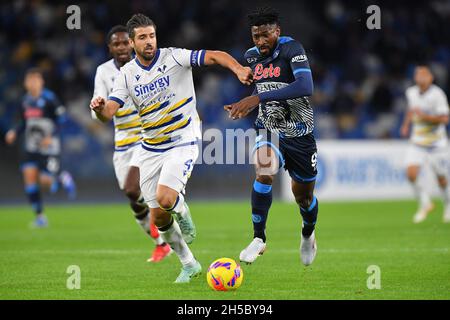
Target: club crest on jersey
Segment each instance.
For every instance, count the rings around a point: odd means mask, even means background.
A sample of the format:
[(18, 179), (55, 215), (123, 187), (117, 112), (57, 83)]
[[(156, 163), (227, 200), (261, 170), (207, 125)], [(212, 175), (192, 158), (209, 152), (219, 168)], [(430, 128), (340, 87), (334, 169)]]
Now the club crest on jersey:
[(257, 80), (269, 78), (273, 78), (273, 77), (277, 78), (281, 75), (281, 71), (280, 67), (273, 67), (273, 64), (271, 64), (267, 67), (264, 68), (262, 64), (260, 63), (256, 65), (254, 72), (254, 79)]
[(158, 68), (157, 71), (159, 71), (161, 73), (165, 73), (165, 71), (167, 67), (168, 66), (164, 65), (163, 66)]

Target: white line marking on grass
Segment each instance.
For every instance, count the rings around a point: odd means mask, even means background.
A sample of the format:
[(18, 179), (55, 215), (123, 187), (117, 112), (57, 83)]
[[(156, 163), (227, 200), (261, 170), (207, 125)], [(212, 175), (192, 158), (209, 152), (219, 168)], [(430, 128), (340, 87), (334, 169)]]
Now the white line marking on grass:
[[(58, 255), (62, 254), (81, 255), (135, 255), (147, 252), (147, 250), (129, 249), (87, 249), (85, 250), (14, 250), (2, 251), (3, 254), (15, 254), (19, 253), (30, 254), (46, 254), (51, 255), (53, 254)], [(398, 253), (424, 253), (428, 252), (441, 253), (448, 253), (450, 249), (448, 248), (386, 248), (368, 249), (366, 248), (356, 249), (323, 248), (325, 249), (318, 249), (323, 253), (393, 253), (397, 252)], [(291, 253), (298, 253), (298, 249), (279, 249), (268, 247), (271, 253), (278, 253), (282, 254)], [(215, 253), (217, 250), (203, 249), (197, 249), (193, 248), (194, 253), (204, 254)]]

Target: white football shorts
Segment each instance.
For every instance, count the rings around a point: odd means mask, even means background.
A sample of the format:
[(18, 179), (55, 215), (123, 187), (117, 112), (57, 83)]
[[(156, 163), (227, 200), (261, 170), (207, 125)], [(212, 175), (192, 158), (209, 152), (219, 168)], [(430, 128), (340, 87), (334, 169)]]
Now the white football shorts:
[(432, 169), (436, 175), (441, 176), (448, 176), (448, 163), (450, 156), (449, 149), (446, 147), (429, 148), (411, 144), (408, 149), (406, 154), (406, 158), (405, 162), (406, 166), (414, 166), (412, 165), (421, 166), (429, 162)]
[(125, 183), (130, 167), (134, 166), (135, 167), (139, 167), (139, 155), (141, 147), (139, 143), (138, 145), (132, 147), (124, 151), (115, 151), (113, 157), (113, 164), (116, 176), (120, 189), (123, 191)]
[(140, 163), (140, 188), (147, 203), (150, 208), (158, 208), (160, 207), (156, 199), (156, 191), (159, 184), (166, 186), (178, 192), (183, 192), (191, 174), (199, 153), (199, 146), (197, 144), (184, 146), (176, 147), (164, 152), (153, 152), (140, 148), (140, 153), (139, 157)]

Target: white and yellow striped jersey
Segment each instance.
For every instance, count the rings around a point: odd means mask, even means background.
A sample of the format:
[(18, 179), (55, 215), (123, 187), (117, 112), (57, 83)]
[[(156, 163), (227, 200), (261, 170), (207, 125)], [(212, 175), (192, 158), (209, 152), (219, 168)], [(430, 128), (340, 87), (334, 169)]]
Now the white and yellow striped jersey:
[[(140, 143), (142, 137), (141, 134), (141, 121), (132, 99), (127, 99), (126, 101), (116, 113), (113, 118), (115, 130), (115, 151), (123, 151)], [(113, 89), (114, 83), (118, 77), (120, 79), (120, 70), (115, 64), (113, 59), (112, 59), (98, 66), (95, 77), (94, 98), (99, 96), (107, 99)]]
[[(406, 95), (409, 109), (415, 109), (417, 108), (426, 114), (436, 116), (449, 114), (449, 107), (446, 95), (443, 90), (436, 85), (432, 84), (425, 92), (421, 93), (419, 88), (417, 85), (410, 87), (406, 90)], [(411, 142), (417, 145), (425, 147), (443, 147), (447, 146), (447, 133), (445, 124), (432, 124), (413, 117), (412, 122)]]
[(196, 108), (196, 99), (192, 74), (192, 67), (204, 65), (205, 50), (191, 50), (175, 48), (163, 48), (157, 50), (153, 62), (147, 67), (143, 66), (136, 58), (122, 67), (120, 75), (115, 81), (113, 92), (108, 98), (117, 102), (121, 105), (131, 97), (138, 110), (142, 125), (142, 147), (148, 151), (163, 152), (172, 148), (185, 145), (194, 144), (201, 138), (200, 121)]

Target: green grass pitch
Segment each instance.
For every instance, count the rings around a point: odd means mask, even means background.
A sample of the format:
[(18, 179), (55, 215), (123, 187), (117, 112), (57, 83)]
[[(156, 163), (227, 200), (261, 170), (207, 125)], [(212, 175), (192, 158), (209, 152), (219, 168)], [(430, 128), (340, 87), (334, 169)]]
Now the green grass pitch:
[[(154, 245), (140, 230), (126, 204), (120, 205), (98, 205), (48, 206), (46, 211), (50, 222), (49, 229), (33, 230), (27, 226), (33, 217), (28, 206), (14, 207), (0, 207), (0, 299), (450, 299), (450, 224), (442, 224), (442, 207), (440, 203), (426, 221), (418, 225), (411, 223), (416, 203), (405, 201), (391, 202), (321, 203), (317, 227), (318, 253), (315, 262), (309, 268), (301, 265), (298, 252), (300, 237), (300, 217), (296, 204), (273, 203), (268, 222), (268, 245), (266, 253), (251, 265), (243, 265), (244, 279), (241, 288), (233, 292), (214, 292), (207, 286), (205, 272), (211, 262), (220, 257), (238, 258), (240, 251), (251, 241), (251, 222), (248, 202), (192, 202), (190, 206), (197, 226), (197, 238), (191, 247), (204, 269), (203, 275), (185, 286), (172, 284), (178, 274), (180, 265), (175, 254), (159, 264), (145, 263)], [(67, 267), (75, 264), (81, 268), (81, 290), (66, 289)], [(381, 289), (368, 290), (367, 285), (369, 265), (378, 265), (381, 271)]]

